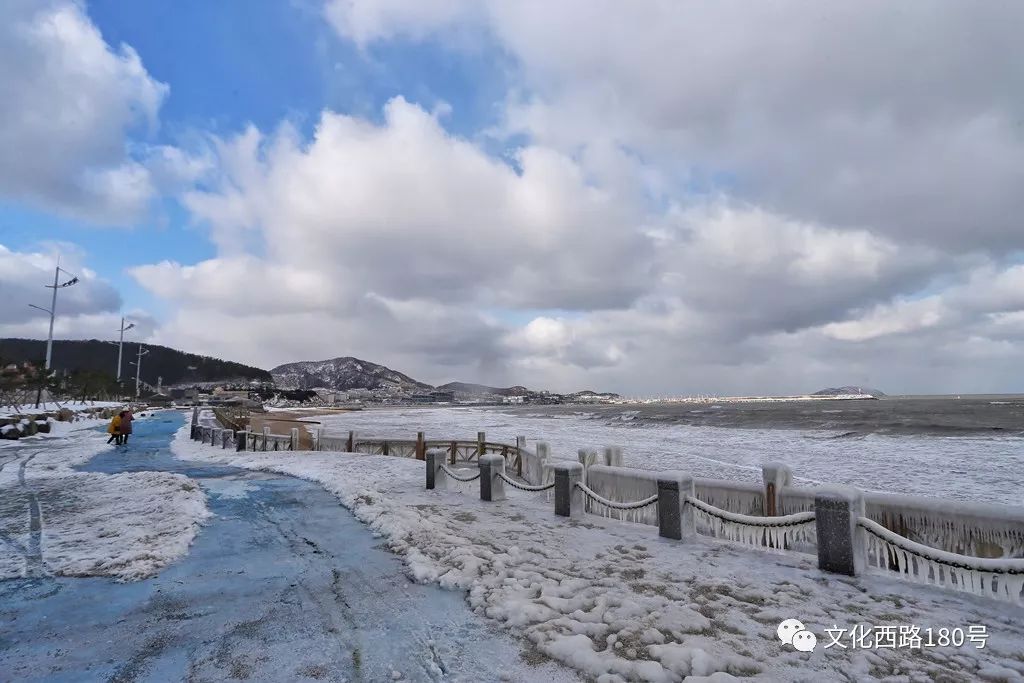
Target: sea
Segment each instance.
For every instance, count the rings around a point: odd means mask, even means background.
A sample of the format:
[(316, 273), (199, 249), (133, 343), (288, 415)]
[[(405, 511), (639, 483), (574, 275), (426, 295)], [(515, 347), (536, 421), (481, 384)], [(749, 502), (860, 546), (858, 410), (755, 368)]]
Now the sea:
[(738, 403), (733, 402), (483, 407), (425, 407), (377, 408), (316, 418), (327, 432), (355, 431), (366, 436), (414, 438), (417, 431), (424, 431), (428, 439), (475, 439), (477, 431), (485, 431), (489, 441), (513, 441), (517, 435), (549, 443), (554, 456), (575, 459), (580, 448), (622, 447), (626, 466), (664, 470), (680, 470), (696, 476), (760, 483), (763, 463), (778, 462), (791, 466), (796, 485), (842, 484), (868, 491), (893, 492), (966, 501), (1024, 506), (1024, 395), (965, 395), (957, 396), (903, 396), (869, 400), (826, 400)]

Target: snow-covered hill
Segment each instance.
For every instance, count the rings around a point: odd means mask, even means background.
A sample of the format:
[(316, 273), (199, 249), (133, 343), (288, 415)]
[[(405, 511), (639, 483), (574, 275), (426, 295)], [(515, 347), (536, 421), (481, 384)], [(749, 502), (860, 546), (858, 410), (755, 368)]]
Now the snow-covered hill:
[(884, 393), (876, 389), (865, 387), (848, 385), (840, 387), (831, 387), (814, 392), (814, 396), (858, 395), (870, 395), (876, 398), (885, 397)]
[(443, 391), (451, 391), (458, 395), (467, 395), (474, 396), (483, 395), (518, 396), (524, 396), (530, 393), (526, 387), (520, 386), (514, 386), (506, 388), (493, 387), (479, 384), (459, 382), (451, 382), (446, 384), (438, 386), (437, 389)]
[(432, 386), (415, 380), (404, 374), (374, 363), (351, 357), (340, 357), (321, 361), (304, 361), (285, 364), (274, 368), (270, 371), (277, 386), (284, 389), (306, 389), (320, 387), (337, 390), (364, 389), (386, 389), (406, 391), (431, 390)]

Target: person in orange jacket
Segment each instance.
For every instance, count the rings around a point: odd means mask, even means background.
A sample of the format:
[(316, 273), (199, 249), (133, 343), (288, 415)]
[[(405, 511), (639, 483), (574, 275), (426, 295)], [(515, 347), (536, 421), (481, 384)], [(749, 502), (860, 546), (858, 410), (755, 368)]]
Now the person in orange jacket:
[(114, 416), (108, 426), (108, 433), (111, 435), (107, 442), (109, 445), (112, 441), (121, 446), (122, 440), (121, 427), (121, 423), (123, 412)]

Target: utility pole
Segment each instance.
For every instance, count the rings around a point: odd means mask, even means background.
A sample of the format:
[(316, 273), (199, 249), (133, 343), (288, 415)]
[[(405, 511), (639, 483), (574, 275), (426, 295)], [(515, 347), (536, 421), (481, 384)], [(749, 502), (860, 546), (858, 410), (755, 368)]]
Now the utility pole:
[(136, 380), (135, 384), (136, 386), (135, 395), (137, 399), (140, 395), (140, 386), (141, 368), (142, 356), (150, 353), (142, 348), (144, 347), (140, 344), (138, 349), (137, 360), (134, 364), (136, 365)]
[[(27, 304), (31, 307), (50, 314), (49, 328), (46, 351), (45, 365), (46, 375), (48, 376), (52, 361), (52, 353), (53, 333), (55, 317), (57, 289), (71, 286), (78, 283), (78, 278), (69, 272), (59, 267), (59, 256), (55, 268), (54, 281), (54, 285), (43, 285), (53, 290), (50, 310), (31, 304)], [(61, 271), (72, 278), (63, 283), (58, 283)], [(36, 406), (38, 408), (41, 397), (42, 384), (40, 384), (37, 391)]]
[(118, 355), (117, 370), (116, 380), (119, 384), (121, 380), (122, 368), (122, 352), (124, 332), (133, 328), (136, 324), (130, 323), (125, 327), (125, 319), (123, 316), (121, 320)]

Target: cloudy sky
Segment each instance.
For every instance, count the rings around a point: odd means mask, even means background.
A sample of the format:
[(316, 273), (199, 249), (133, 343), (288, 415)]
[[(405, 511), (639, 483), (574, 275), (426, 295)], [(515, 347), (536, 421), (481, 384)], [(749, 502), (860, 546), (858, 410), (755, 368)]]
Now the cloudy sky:
[(259, 365), (351, 355), (390, 365), (427, 382), (475, 381), (561, 390), (595, 388), (635, 395), (803, 392), (834, 384), (867, 384), (891, 393), (1024, 392), (1024, 18), (1024, 2), (805, 2), (541, 0), (259, 0), (243, 3), (7, 0), (0, 13), (0, 336), (45, 337), (48, 318), (24, 304), (46, 305), (56, 255), (82, 282), (60, 292), (58, 336), (115, 338), (121, 314), (139, 323), (132, 338)]

